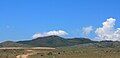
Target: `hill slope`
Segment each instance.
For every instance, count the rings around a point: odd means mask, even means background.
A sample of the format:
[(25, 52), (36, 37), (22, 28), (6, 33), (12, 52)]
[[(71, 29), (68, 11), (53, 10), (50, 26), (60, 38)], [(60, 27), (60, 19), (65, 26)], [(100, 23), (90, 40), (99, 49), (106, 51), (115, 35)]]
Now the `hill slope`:
[(24, 44), (20, 44), (12, 41), (7, 41), (0, 43), (0, 47), (28, 47), (29, 45)]
[(55, 35), (51, 36), (41, 37), (35, 39), (24, 41), (20, 41), (16, 42), (8, 41), (0, 43), (0, 47), (57, 47), (72, 46), (77, 46), (88, 47), (92, 46), (90, 47), (104, 48), (109, 48), (107, 47), (112, 48), (120, 48), (120, 42), (118, 41), (103, 41), (97, 42), (99, 41), (93, 41), (89, 39), (85, 38), (65, 38), (57, 36), (53, 36)]
[(71, 46), (85, 43), (90, 43), (94, 42), (89, 39), (81, 38), (74, 38), (70, 39), (64, 38), (57, 36), (48, 36), (46, 37), (40, 37), (32, 40), (26, 41), (20, 41), (16, 43), (31, 45), (31, 46), (40, 47), (38, 46), (45, 47), (56, 47), (67, 46)]

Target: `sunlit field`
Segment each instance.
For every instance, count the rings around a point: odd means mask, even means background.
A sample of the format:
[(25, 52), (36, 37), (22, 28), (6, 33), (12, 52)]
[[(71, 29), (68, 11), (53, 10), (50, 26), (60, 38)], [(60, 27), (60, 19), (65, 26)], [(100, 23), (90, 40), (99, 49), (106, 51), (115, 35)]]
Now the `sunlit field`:
[(82, 47), (83, 48), (79, 47), (81, 48), (75, 47), (68, 47), (70, 48), (66, 47), (60, 47), (62, 48), (57, 48), (54, 50), (45, 50), (47, 49), (43, 50), (13, 50), (15, 49), (11, 50), (0, 50), (0, 58), (116, 58), (120, 57), (120, 49), (118, 48), (96, 48), (90, 47), (86, 48)]

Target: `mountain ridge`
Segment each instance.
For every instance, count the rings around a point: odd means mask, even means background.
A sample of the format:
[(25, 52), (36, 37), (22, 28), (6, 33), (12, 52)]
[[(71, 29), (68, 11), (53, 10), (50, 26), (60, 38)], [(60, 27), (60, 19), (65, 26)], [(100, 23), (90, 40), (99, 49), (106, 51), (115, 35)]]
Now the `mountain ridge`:
[[(50, 47), (54, 47), (67, 46), (71, 46), (82, 43), (83, 42), (78, 42), (80, 41), (85, 38), (71, 38), (67, 39), (69, 38), (64, 38), (59, 36), (51, 35), (53, 36), (39, 37), (37, 38), (32, 40), (26, 41), (19, 41), (16, 43), (25, 44), (26, 44), (34, 46), (40, 46), (44, 47), (45, 46)], [(88, 40), (88, 44), (89, 43), (93, 41), (89, 39), (85, 39), (87, 42)], [(85, 43), (87, 43), (86, 41)], [(37, 44), (34, 44), (35, 43)]]
[(0, 47), (60, 47), (73, 46), (77, 45), (86, 46), (84, 47), (89, 46), (103, 48), (108, 48), (108, 47), (112, 48), (116, 47), (120, 48), (120, 42), (118, 41), (93, 41), (87, 38), (64, 38), (59, 36), (51, 35), (53, 36), (39, 37), (35, 39), (22, 41), (12, 42), (14, 41), (8, 41), (0, 43)]

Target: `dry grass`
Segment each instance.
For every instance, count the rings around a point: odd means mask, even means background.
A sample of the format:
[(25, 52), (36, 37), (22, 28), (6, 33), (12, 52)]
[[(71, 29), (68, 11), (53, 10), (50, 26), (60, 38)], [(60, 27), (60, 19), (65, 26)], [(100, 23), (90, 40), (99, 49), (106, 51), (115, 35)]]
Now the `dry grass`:
[(63, 48), (58, 48), (55, 50), (45, 50), (47, 49), (43, 50), (37, 50), (39, 49), (35, 50), (0, 50), (0, 58), (16, 58), (16, 56), (21, 55), (28, 55), (28, 57), (26, 58), (119, 58), (120, 56), (120, 49), (118, 48), (83, 48), (75, 47), (67, 48), (69, 47), (65, 47)]

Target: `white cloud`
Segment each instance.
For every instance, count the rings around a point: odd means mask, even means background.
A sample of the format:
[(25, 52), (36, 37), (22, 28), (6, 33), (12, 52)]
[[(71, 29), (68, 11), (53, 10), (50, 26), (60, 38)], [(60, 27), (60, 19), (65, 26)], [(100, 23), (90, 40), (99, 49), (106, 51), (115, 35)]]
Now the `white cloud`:
[(32, 36), (33, 38), (34, 39), (39, 37), (50, 36), (52, 35), (63, 36), (67, 35), (68, 33), (62, 30), (55, 30), (51, 31), (42, 33), (37, 33)]
[(97, 28), (95, 32), (97, 36), (96, 38), (100, 40), (109, 40), (116, 41), (120, 41), (120, 28), (115, 29), (114, 25), (115, 26), (116, 19), (112, 18), (108, 18), (110, 19), (107, 19), (107, 21), (103, 22), (103, 27)]
[(44, 34), (48, 35), (46, 36), (54, 35), (63, 36), (68, 34), (68, 33), (62, 30), (55, 31), (54, 29), (54, 31), (50, 31)]
[(40, 33), (36, 33), (31, 37), (34, 39), (39, 37), (43, 37), (44, 36)]
[(92, 32), (93, 31), (93, 27), (91, 26), (87, 27), (83, 27), (82, 30), (83, 34), (86, 36)]

